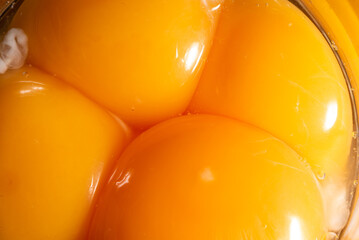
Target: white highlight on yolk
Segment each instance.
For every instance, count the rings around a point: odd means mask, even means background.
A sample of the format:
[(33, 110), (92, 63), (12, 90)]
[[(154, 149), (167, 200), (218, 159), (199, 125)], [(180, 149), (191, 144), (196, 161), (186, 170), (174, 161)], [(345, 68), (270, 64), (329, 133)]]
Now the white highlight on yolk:
[(201, 173), (200, 175), (202, 180), (205, 182), (210, 182), (214, 180), (214, 177), (212, 172), (210, 168), (205, 168)]
[(34, 90), (43, 90), (45, 88), (41, 87), (35, 87), (37, 86), (31, 88)]
[(98, 187), (100, 176), (96, 176), (95, 175), (91, 176), (91, 181), (89, 189), (89, 196), (91, 199), (92, 195), (93, 197)]
[(325, 120), (324, 125), (323, 127), (325, 131), (327, 131), (331, 129), (335, 123), (337, 119), (338, 111), (338, 107), (337, 102), (332, 102), (328, 104)]
[(219, 9), (221, 6), (221, 4), (218, 4), (218, 5), (212, 8), (211, 11), (215, 11)]
[(289, 240), (303, 240), (301, 228), (299, 220), (297, 218), (293, 217), (291, 220), (290, 225), (290, 236)]
[(193, 43), (186, 53), (184, 57), (185, 66), (185, 70), (188, 71), (190, 70), (192, 72), (195, 70), (198, 64), (204, 49), (203, 45), (202, 47), (198, 42), (194, 43)]
[(32, 91), (28, 89), (26, 90), (20, 90), (20, 94), (27, 94), (31, 92)]
[(40, 86), (35, 86), (31, 87), (27, 89), (23, 89), (18, 92), (23, 95), (27, 95), (35, 92), (36, 91), (42, 91), (44, 88)]
[(129, 171), (127, 172), (126, 172), (124, 176), (120, 180), (116, 182), (116, 185), (119, 189), (120, 188), (125, 185), (128, 184), (131, 177), (132, 173), (133, 172)]
[(225, 1), (221, 0), (202, 0), (202, 3), (206, 8), (212, 10), (210, 11), (215, 11), (219, 9), (221, 6), (221, 4)]
[(18, 28), (11, 28), (6, 34), (1, 44), (0, 53), (0, 74), (6, 73), (7, 69), (16, 69), (20, 68), (24, 65), (28, 52), (28, 40), (27, 36), (24, 31)]

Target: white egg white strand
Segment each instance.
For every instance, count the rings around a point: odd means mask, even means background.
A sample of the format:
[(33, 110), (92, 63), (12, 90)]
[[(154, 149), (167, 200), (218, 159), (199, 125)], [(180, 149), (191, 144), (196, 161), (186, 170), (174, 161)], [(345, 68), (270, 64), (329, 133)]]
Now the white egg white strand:
[(4, 73), (9, 69), (16, 69), (21, 68), (24, 64), (27, 57), (28, 51), (28, 37), (22, 29), (16, 28), (11, 28), (5, 35), (3, 40), (0, 46), (0, 74)]

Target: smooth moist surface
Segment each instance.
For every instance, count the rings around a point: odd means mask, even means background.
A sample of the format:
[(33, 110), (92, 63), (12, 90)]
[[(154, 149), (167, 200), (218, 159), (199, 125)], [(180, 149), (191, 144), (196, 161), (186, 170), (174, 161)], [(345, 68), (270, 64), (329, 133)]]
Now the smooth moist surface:
[(177, 118), (160, 124), (139, 136), (126, 150), (120, 159), (114, 173), (99, 202), (88, 239), (124, 239), (128, 240), (153, 239), (191, 239), (195, 240), (236, 239), (322, 239), (325, 233), (324, 214), (322, 200), (315, 177), (302, 161), (300, 156), (284, 143), (261, 130), (240, 122), (220, 117), (201, 115)]

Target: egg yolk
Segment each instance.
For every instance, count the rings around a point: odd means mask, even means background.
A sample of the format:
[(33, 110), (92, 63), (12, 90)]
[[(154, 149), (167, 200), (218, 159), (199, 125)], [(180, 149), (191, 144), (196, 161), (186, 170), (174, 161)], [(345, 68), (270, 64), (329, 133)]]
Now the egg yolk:
[(120, 153), (127, 141), (127, 130), (119, 124), (103, 110), (73, 89), (49, 75), (45, 74), (33, 67), (23, 67), (22, 69), (9, 71), (5, 74), (0, 76), (0, 212), (0, 239), (23, 240), (54, 239), (82, 239), (88, 230), (89, 218), (94, 200), (97, 196), (97, 190), (101, 188), (104, 182), (106, 174)]
[[(345, 226), (349, 213), (349, 173), (353, 131), (352, 108), (345, 79), (331, 48), (314, 24), (288, 0), (182, 0), (170, 1), (102, 0), (34, 0), (24, 1), (11, 26), (23, 29), (29, 39), (29, 65), (0, 76), (0, 239), (99, 240), (111, 239), (134, 240), (184, 240), (250, 239), (329, 240)], [(347, 17), (345, 21), (350, 31), (355, 32)], [(347, 14), (343, 7), (337, 8), (341, 16)], [(341, 6), (333, 0), (328, 0), (331, 6)], [(125, 150), (126, 145), (134, 139), (133, 133), (138, 136)], [(186, 111), (190, 115), (177, 117)]]
[(352, 111), (346, 83), (338, 63), (331, 49), (319, 31), (301, 11), (287, 1), (283, 0), (270, 0), (244, 1), (228, 1), (219, 23), (212, 50), (190, 107), (190, 112), (218, 114), (242, 120), (265, 130), (284, 141), (293, 148), (310, 163), (314, 173), (321, 178), (341, 175), (346, 171), (352, 138)]
[(184, 239), (208, 240), (215, 239), (323, 239), (325, 232), (322, 200), (315, 177), (299, 155), (284, 143), (261, 130), (235, 120), (209, 115), (196, 115), (177, 118), (162, 123), (145, 132), (132, 142), (119, 160), (114, 172), (99, 201), (88, 239), (124, 239), (128, 240), (145, 239), (167, 240)]
[(14, 20), (13, 26), (22, 28), (27, 34), (29, 38), (29, 62), (75, 86), (96, 101), (102, 104), (122, 118), (129, 124), (139, 128), (146, 127), (170, 117), (178, 115), (185, 110), (192, 96), (198, 81), (198, 77), (207, 55), (216, 23), (222, 0), (184, 0), (168, 1), (156, 0), (148, 1), (126, 0), (122, 1), (72, 0), (35, 0), (25, 1)]

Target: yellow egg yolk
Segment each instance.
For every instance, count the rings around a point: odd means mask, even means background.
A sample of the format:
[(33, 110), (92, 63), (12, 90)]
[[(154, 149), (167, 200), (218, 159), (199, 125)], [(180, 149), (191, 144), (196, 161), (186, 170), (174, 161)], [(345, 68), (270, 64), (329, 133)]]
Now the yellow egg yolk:
[(69, 240), (82, 239), (86, 234), (94, 200), (105, 181), (109, 170), (128, 140), (126, 130), (103, 110), (70, 87), (33, 67), (23, 67), (22, 69), (10, 71), (0, 77), (0, 212), (0, 239), (23, 240), (37, 240), (41, 239), (54, 240)]
[[(24, 1), (11, 26), (23, 29), (29, 38), (29, 63), (34, 66), (10, 71), (0, 77), (0, 239), (42, 239), (67, 240), (76, 239), (171, 240), (264, 239), (316, 240), (331, 239), (327, 231), (341, 231), (349, 214), (348, 181), (353, 131), (352, 108), (345, 79), (331, 48), (314, 24), (298, 9), (287, 0), (179, 0), (173, 1), (97, 0), (34, 0)], [(355, 4), (352, 0), (343, 5), (331, 0), (313, 2), (313, 6), (338, 7), (335, 12), (341, 16), (347, 15), (346, 9)], [(346, 51), (358, 47), (345, 44), (356, 38), (355, 25), (348, 16), (343, 29), (353, 33), (351, 38), (338, 38)], [(192, 115), (168, 120), (181, 114), (187, 110)], [(349, 63), (354, 62), (358, 54), (352, 50)], [(139, 135), (126, 150), (121, 154), (134, 135)], [(356, 65), (351, 74), (355, 75), (359, 69)]]
[(146, 1), (127, 0), (123, 1), (71, 0), (35, 0), (25, 1), (14, 20), (13, 26), (22, 28), (29, 36), (29, 62), (75, 86), (93, 99), (115, 113), (129, 124), (139, 128), (143, 128), (183, 112), (189, 102), (197, 84), (199, 74), (204, 63), (210, 46), (222, 0), (187, 0), (165, 1), (160, 0)]
[(293, 148), (305, 158), (318, 176), (337, 176), (343, 174), (346, 170), (351, 144), (353, 127), (350, 101), (346, 83), (337, 61), (331, 49), (319, 31), (302, 12), (286, 0), (270, 0), (244, 1), (229, 1), (225, 7), (219, 23), (212, 50), (190, 107), (190, 112), (218, 114), (242, 120), (265, 130), (284, 141)]
[(190, 240), (239, 239), (322, 239), (325, 233), (322, 199), (314, 176), (298, 154), (281, 141), (258, 129), (231, 119), (220, 117), (203, 115), (177, 118), (161, 123), (142, 134), (127, 148), (119, 160), (114, 172), (99, 201), (90, 233), (89, 239), (120, 239), (133, 240), (146, 239), (167, 240), (186, 239)]

